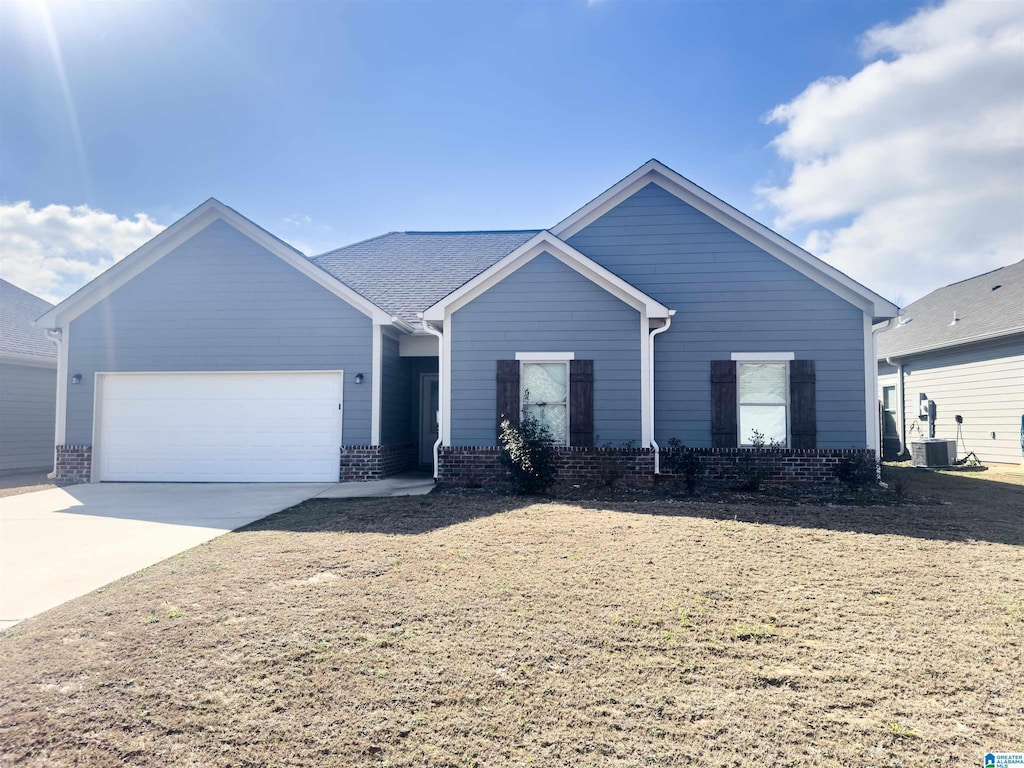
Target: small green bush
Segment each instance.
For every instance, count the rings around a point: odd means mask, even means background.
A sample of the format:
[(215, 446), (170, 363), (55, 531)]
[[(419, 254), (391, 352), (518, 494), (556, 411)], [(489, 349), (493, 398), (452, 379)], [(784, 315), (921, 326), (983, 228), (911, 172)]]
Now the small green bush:
[(524, 415), (519, 426), (514, 425), (507, 419), (501, 420), (499, 440), (501, 451), (501, 462), (508, 469), (517, 492), (524, 494), (537, 494), (546, 493), (554, 483), (557, 476), (557, 468), (555, 464), (556, 453), (553, 447), (551, 434), (538, 420), (528, 415)]
[(694, 496), (698, 486), (703, 477), (703, 473), (700, 461), (695, 451), (687, 448), (678, 438), (671, 438), (667, 444), (667, 450), (662, 454), (661, 463), (672, 475), (678, 483), (681, 479), (689, 496)]
[(836, 478), (853, 490), (866, 488), (876, 482), (878, 469), (873, 454), (858, 453), (843, 458), (836, 467), (835, 472)]

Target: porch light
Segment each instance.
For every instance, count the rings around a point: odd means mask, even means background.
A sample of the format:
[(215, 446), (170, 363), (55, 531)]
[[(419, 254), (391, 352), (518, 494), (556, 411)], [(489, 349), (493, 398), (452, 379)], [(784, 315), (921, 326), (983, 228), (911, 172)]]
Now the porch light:
[(71, 377), (71, 382), (73, 385), (77, 385), (81, 384), (83, 378), (82, 374), (76, 374)]
[(354, 382), (357, 384), (361, 384), (363, 382), (363, 378), (364, 378), (362, 373), (357, 373), (354, 378)]

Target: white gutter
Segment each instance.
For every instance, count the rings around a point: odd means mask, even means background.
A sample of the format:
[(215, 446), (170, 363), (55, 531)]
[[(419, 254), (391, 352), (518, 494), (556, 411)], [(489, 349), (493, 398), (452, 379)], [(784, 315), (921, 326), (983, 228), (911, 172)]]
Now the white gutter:
[(896, 391), (898, 404), (899, 423), (899, 427), (897, 436), (899, 441), (900, 450), (898, 455), (902, 456), (906, 449), (905, 438), (906, 440), (905, 432), (906, 428), (905, 415), (904, 382), (903, 361), (893, 363), (893, 358), (886, 357), (885, 362), (889, 365), (895, 365), (897, 368), (897, 387)]
[(650, 445), (654, 450), (654, 474), (660, 474), (660, 447), (655, 439), (655, 368), (654, 364), (655, 358), (655, 349), (654, 338), (670, 328), (675, 310), (670, 310), (664, 325), (651, 331), (648, 336), (649, 340), (648, 350), (649, 358), (649, 380), (650, 422)]
[[(444, 371), (444, 356), (443, 333), (435, 328), (422, 318), (422, 314), (420, 312), (421, 324), (424, 331), (438, 338), (438, 361), (439, 393), (441, 390), (441, 377)], [(443, 398), (439, 396), (438, 401), (438, 411), (437, 415), (438, 433), (438, 437), (433, 446), (433, 457), (434, 461), (433, 478), (436, 482), (438, 478), (439, 458), (439, 449), (441, 445), (443, 437), (441, 426), (443, 424), (442, 413), (444, 402)]]
[(63, 423), (66, 411), (67, 363), (66, 351), (63, 345), (63, 331), (59, 328), (46, 330), (47, 337), (56, 344), (58, 354), (56, 384), (56, 409), (54, 443), (54, 461), (53, 471), (47, 474), (48, 479), (54, 479), (57, 474), (57, 445), (62, 443), (64, 438), (63, 431)]
[(876, 479), (881, 485), (881, 455), (882, 449), (881, 426), (879, 422), (878, 389), (877, 338), (878, 333), (889, 329), (896, 318), (891, 318), (884, 323), (876, 327), (872, 327), (871, 340), (872, 347), (871, 352), (871, 360), (875, 361), (871, 368), (871, 376), (874, 407), (872, 409), (873, 446), (876, 451)]

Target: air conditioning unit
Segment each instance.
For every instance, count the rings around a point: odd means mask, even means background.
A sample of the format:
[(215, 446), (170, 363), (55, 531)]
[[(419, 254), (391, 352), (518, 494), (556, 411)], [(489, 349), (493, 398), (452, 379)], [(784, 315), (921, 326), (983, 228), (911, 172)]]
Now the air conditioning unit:
[(949, 467), (954, 465), (956, 461), (956, 441), (952, 439), (936, 438), (927, 438), (911, 442), (911, 452), (912, 466), (917, 467), (930, 468)]

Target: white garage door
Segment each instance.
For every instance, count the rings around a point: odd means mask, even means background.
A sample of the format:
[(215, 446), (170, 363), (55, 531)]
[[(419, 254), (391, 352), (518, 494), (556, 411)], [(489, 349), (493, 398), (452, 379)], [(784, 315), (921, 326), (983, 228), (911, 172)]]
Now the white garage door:
[(98, 479), (110, 481), (232, 482), (329, 482), (338, 480), (342, 424), (342, 398), (343, 376), (341, 372), (241, 372), (237, 373), (207, 373), (99, 374), (97, 384), (98, 445), (94, 447)]

